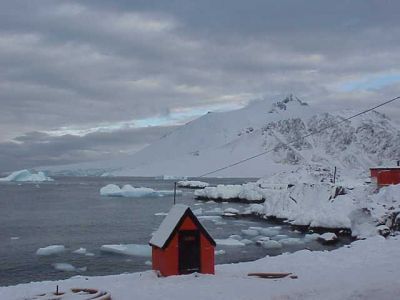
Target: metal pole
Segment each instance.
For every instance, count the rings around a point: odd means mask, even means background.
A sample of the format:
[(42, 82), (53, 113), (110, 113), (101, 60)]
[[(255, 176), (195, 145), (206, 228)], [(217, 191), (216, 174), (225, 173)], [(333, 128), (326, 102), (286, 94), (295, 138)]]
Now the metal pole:
[(335, 185), (336, 179), (336, 175), (337, 169), (335, 165), (334, 170), (334, 175), (333, 182)]
[(177, 182), (174, 182), (174, 206), (176, 203), (176, 192)]

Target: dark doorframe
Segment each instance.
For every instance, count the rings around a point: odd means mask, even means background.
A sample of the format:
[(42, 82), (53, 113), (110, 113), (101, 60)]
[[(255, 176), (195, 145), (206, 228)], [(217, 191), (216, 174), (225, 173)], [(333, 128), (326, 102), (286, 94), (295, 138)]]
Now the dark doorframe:
[(178, 238), (179, 252), (179, 274), (187, 274), (195, 272), (200, 272), (201, 261), (200, 260), (200, 232), (197, 230), (183, 230), (179, 232)]

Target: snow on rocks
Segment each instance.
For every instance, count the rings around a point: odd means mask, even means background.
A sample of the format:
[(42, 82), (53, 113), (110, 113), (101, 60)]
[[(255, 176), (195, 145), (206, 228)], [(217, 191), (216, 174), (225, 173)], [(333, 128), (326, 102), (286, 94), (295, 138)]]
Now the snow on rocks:
[[(117, 197), (130, 197), (134, 198), (149, 197), (157, 197), (172, 196), (175, 192), (172, 190), (155, 190), (150, 188), (144, 187), (136, 188), (129, 185), (124, 185), (121, 189), (118, 185), (112, 184), (108, 184), (100, 189), (100, 196)], [(177, 189), (176, 194), (178, 196), (182, 195), (182, 191), (178, 190)]]
[(177, 183), (178, 187), (181, 187), (195, 189), (201, 189), (209, 186), (209, 183), (200, 181), (190, 181), (186, 180), (184, 181), (180, 181)]
[(41, 256), (46, 256), (58, 254), (63, 252), (66, 250), (64, 245), (51, 245), (46, 247), (40, 248), (36, 251), (36, 255)]
[(25, 169), (24, 170), (16, 171), (12, 173), (8, 176), (3, 178), (0, 178), (0, 181), (9, 182), (38, 182), (53, 181), (53, 179), (49, 177), (47, 177), (44, 173), (40, 171), (37, 173), (32, 173)]
[(116, 254), (131, 256), (137, 256), (150, 257), (151, 255), (151, 247), (147, 245), (135, 244), (118, 244), (116, 245), (102, 245), (100, 249), (103, 252), (109, 253)]
[(264, 202), (264, 196), (263, 191), (257, 184), (253, 183), (249, 183), (241, 185), (218, 185), (215, 187), (207, 187), (201, 190), (195, 190), (195, 198), (202, 200), (207, 200), (224, 201), (228, 200), (232, 202), (247, 202), (260, 203)]

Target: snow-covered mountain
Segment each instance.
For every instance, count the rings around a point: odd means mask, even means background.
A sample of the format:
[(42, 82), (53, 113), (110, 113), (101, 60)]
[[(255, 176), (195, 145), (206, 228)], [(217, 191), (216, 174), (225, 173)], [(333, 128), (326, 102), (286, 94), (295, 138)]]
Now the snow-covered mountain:
[[(374, 111), (345, 122), (335, 125), (354, 113), (350, 111), (324, 112), (317, 110), (292, 95), (283, 100), (273, 103), (266, 101), (256, 101), (239, 110), (219, 113), (210, 113), (187, 124), (170, 133), (151, 145), (129, 157), (120, 160), (50, 168), (52, 172), (64, 170), (87, 172), (89, 170), (101, 170), (113, 175), (154, 176), (165, 175), (198, 176), (266, 151), (270, 153), (211, 175), (225, 177), (262, 177), (304, 165), (316, 164), (329, 167), (335, 166), (343, 170), (359, 172), (371, 166), (388, 163), (400, 158), (400, 127), (382, 114)], [(331, 126), (328, 130), (320, 131), (323, 127)], [(316, 133), (306, 138), (301, 138), (311, 133)]]

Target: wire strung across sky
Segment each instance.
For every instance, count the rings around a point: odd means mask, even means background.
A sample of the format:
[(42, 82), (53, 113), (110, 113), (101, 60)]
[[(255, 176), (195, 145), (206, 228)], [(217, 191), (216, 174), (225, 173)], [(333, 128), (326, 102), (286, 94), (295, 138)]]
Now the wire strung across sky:
[[(336, 126), (347, 121), (369, 112), (383, 106), (400, 99), (400, 96), (396, 96), (398, 97), (393, 98), (373, 107), (369, 108), (335, 123), (328, 125), (317, 130), (302, 136), (290, 142), (285, 143), (281, 143), (282, 145), (287, 146), (291, 145), (308, 137), (322, 132), (328, 129)], [(259, 153), (236, 162), (214, 170), (198, 176), (199, 178), (207, 176), (218, 172), (232, 167), (246, 162), (256, 158), (264, 155), (273, 151), (273, 148), (260, 153)]]

